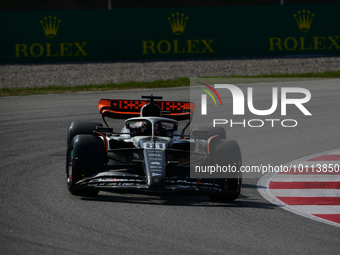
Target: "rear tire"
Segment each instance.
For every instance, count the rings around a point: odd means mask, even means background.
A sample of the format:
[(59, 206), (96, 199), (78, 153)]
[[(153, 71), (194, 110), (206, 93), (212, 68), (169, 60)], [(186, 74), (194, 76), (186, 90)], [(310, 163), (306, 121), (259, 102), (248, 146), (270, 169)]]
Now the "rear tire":
[(68, 148), (72, 140), (76, 135), (81, 134), (94, 134), (92, 133), (96, 130), (96, 126), (104, 126), (100, 123), (94, 122), (72, 122), (69, 126), (68, 130), (67, 141), (67, 146)]
[[(96, 126), (104, 126), (100, 123), (92, 122), (73, 122), (69, 125), (68, 129), (67, 140), (67, 150), (66, 157), (68, 160), (68, 156), (70, 152), (70, 146), (71, 142), (76, 135), (83, 134), (94, 134), (95, 129), (96, 131)], [(68, 170), (69, 166), (68, 162), (66, 162), (66, 173), (68, 178), (69, 174)]]
[(213, 166), (217, 164), (221, 166), (236, 166), (236, 173), (228, 173), (227, 179), (218, 179), (216, 180), (223, 188), (227, 190), (227, 193), (219, 194), (210, 194), (209, 196), (212, 201), (224, 202), (228, 202), (233, 201), (239, 197), (241, 191), (242, 177), (241, 173), (238, 172), (242, 163), (241, 153), (240, 148), (237, 142), (232, 140), (221, 140), (211, 148), (212, 152), (211, 153), (211, 161)]
[(84, 134), (75, 136), (71, 142), (69, 151), (67, 159), (68, 170), (67, 170), (69, 174), (67, 184), (69, 192), (74, 195), (89, 196), (93, 196), (98, 194), (99, 190), (95, 189), (87, 188), (81, 188), (77, 187), (76, 183), (86, 177), (93, 175), (102, 171), (105, 157), (105, 153), (104, 144), (101, 138), (93, 135), (85, 135)]

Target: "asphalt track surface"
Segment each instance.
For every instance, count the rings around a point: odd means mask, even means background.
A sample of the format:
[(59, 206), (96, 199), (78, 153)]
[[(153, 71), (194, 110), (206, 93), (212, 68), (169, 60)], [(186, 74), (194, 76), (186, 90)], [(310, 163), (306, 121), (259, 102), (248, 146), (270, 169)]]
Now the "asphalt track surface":
[[(163, 95), (165, 100), (189, 100), (187, 88), (176, 89), (88, 93), (0, 98), (0, 171), (1, 198), (0, 221), (0, 254), (264, 254), (338, 254), (340, 247), (340, 228), (302, 217), (272, 205), (258, 193), (256, 184), (261, 175), (244, 180), (242, 194), (237, 201), (230, 203), (212, 203), (206, 195), (166, 195), (161, 197), (155, 196), (117, 194), (102, 192), (96, 197), (78, 197), (70, 195), (66, 187), (65, 160), (66, 134), (69, 123), (73, 121), (102, 121), (97, 107), (98, 100), (102, 98), (118, 98), (137, 99), (143, 94)], [(299, 84), (312, 92), (312, 100), (305, 106), (313, 113), (312, 117), (303, 117), (296, 128), (266, 127), (256, 129), (248, 128), (227, 128), (229, 138), (238, 141), (241, 147), (244, 165), (258, 165), (262, 163), (281, 164), (312, 154), (340, 147), (340, 85), (338, 80), (328, 80)], [(255, 99), (259, 108), (270, 105), (271, 98), (266, 83), (257, 87)], [(298, 117), (302, 112), (292, 110), (290, 118)], [(119, 128), (123, 125), (120, 120), (114, 122)]]

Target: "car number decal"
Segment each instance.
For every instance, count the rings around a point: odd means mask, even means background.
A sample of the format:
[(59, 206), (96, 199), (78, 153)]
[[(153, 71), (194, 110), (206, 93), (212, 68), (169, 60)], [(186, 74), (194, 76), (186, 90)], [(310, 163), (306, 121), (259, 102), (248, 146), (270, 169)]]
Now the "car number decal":
[(151, 143), (143, 143), (143, 148), (146, 149), (165, 149), (166, 147), (165, 143), (153, 143), (149, 142)]

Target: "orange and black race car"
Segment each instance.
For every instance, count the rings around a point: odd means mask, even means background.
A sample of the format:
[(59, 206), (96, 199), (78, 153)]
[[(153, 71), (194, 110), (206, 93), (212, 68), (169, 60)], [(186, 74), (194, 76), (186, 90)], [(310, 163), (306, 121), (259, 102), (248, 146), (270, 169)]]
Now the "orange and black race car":
[[(69, 126), (67, 137), (66, 169), (68, 190), (74, 195), (97, 195), (99, 191), (146, 193), (189, 192), (208, 194), (212, 200), (221, 201), (233, 201), (240, 195), (242, 178), (239, 172), (241, 164), (241, 151), (236, 141), (227, 140), (225, 130), (220, 127), (208, 127), (201, 130), (192, 131), (190, 135), (186, 135), (185, 132), (189, 126), (195, 110), (195, 103), (174, 101), (160, 101), (162, 97), (150, 95), (152, 96), (141, 96), (147, 100), (119, 100), (103, 99), (99, 101), (99, 110), (105, 124), (90, 122), (72, 122)], [(212, 178), (212, 174), (204, 175), (197, 173), (197, 169), (209, 168), (209, 166), (231, 167), (235, 170), (222, 178)], [(106, 118), (126, 119), (121, 132), (114, 132), (112, 127), (107, 124)], [(179, 132), (179, 121), (188, 121), (183, 129)]]

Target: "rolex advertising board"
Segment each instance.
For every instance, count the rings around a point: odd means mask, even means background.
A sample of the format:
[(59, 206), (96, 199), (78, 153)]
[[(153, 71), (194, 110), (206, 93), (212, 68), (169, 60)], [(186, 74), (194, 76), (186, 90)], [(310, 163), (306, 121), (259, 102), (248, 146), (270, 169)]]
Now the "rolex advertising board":
[(1, 25), (0, 30), (2, 37), (0, 43), (2, 51), (0, 62), (30, 62), (108, 60), (184, 59), (200, 59), (246, 57), (308, 55), (329, 55), (340, 54), (340, 32), (338, 28), (340, 23), (337, 12), (339, 5), (292, 5), (287, 6), (227, 7), (191, 8), (173, 8), (151, 9), (59, 11), (4, 12), (0, 14)]
[(293, 5), (289, 6), (282, 6), (262, 7), (260, 12), (254, 11), (254, 8), (245, 8), (243, 12), (245, 22), (242, 27), (243, 33), (243, 50), (242, 52), (244, 56), (280, 56), (284, 55), (288, 56), (297, 55), (334, 55), (340, 53), (340, 32), (339, 28), (340, 22), (339, 16), (337, 15), (340, 5)]

